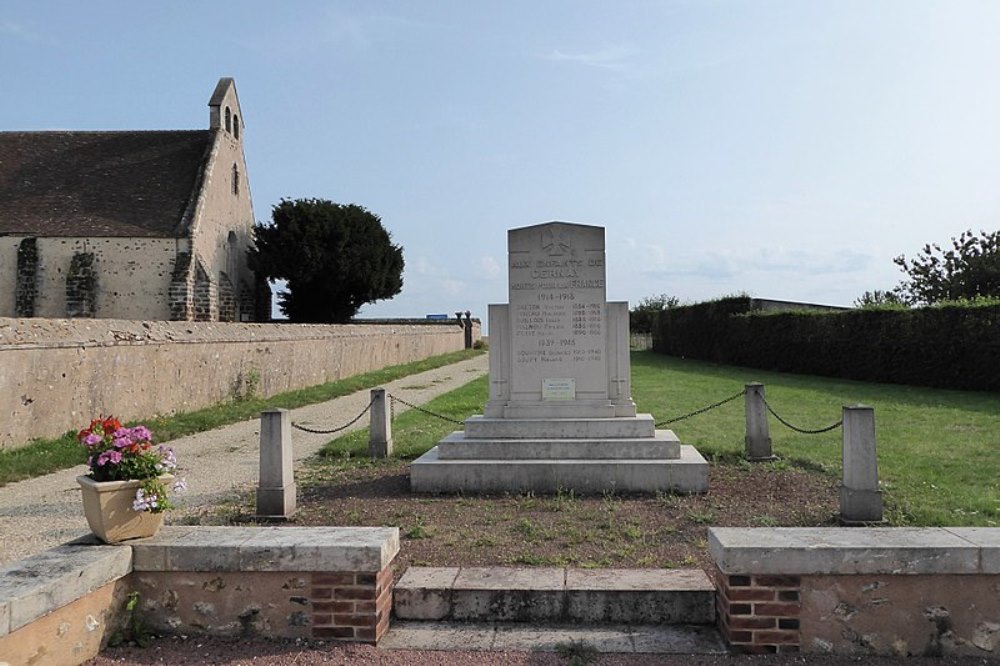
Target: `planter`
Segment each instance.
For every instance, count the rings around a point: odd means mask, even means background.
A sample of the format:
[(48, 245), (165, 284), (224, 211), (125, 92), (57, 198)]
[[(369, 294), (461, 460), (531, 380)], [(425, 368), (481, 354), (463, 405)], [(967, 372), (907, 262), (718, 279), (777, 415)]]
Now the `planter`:
[[(86, 476), (78, 476), (77, 480), (81, 487), (84, 512), (91, 530), (98, 538), (107, 543), (114, 544), (131, 539), (153, 536), (163, 524), (164, 514), (145, 511), (135, 511), (132, 507), (136, 492), (142, 481), (114, 481), (98, 482)], [(159, 478), (167, 483), (174, 477), (167, 475)]]

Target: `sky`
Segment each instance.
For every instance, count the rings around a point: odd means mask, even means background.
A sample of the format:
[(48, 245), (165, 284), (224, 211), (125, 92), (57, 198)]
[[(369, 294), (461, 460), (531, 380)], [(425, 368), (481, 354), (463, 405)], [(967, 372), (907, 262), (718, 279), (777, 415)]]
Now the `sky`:
[(847, 306), (867, 290), (892, 288), (904, 277), (892, 257), (916, 255), (926, 243), (946, 244), (965, 229), (1000, 229), (1000, 3), (992, 0), (662, 0), (657, 2), (613, 0), (259, 1), (0, 1), (0, 130), (198, 129), (208, 127), (207, 102), (219, 77), (234, 76), (245, 121), (245, 149), (256, 220), (265, 223), (281, 198), (318, 198), (362, 205), (377, 214), (405, 254), (404, 288), (395, 298), (362, 307), (361, 317), (403, 317), (468, 310), (485, 320), (487, 304), (507, 302), (506, 230), (556, 220), (606, 227), (608, 299), (632, 302), (663, 293), (690, 303), (731, 294)]

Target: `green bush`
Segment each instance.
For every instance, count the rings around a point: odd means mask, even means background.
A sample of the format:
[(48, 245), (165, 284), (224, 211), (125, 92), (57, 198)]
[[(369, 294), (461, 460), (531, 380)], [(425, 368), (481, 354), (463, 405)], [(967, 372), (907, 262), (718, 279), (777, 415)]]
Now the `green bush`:
[(654, 351), (676, 356), (770, 370), (862, 380), (972, 390), (1000, 391), (1000, 305), (994, 301), (958, 302), (917, 309), (863, 309), (832, 312), (788, 312), (766, 313), (754, 310), (751, 298), (737, 297), (672, 309), (660, 313), (654, 337)]

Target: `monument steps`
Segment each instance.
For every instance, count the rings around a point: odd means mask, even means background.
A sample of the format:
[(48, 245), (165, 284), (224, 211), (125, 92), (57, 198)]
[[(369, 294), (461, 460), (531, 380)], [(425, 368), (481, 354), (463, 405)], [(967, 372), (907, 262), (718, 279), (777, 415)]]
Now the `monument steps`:
[(555, 652), (569, 648), (610, 653), (682, 654), (724, 654), (728, 652), (715, 623), (715, 587), (701, 569), (584, 569), (472, 567), (409, 567), (393, 591), (395, 620), (378, 645), (381, 650), (458, 650)]
[(701, 569), (607, 569), (464, 567), (410, 567), (394, 587), (394, 612), (397, 619), (413, 621), (506, 622), (529, 622), (533, 624), (562, 623), (646, 625), (715, 625), (715, 587)]
[(596, 438), (611, 439), (650, 438), (655, 436), (656, 429), (653, 417), (649, 414), (638, 414), (634, 416), (606, 418), (601, 417), (553, 418), (523, 418), (515, 419), (475, 415), (465, 420), (464, 425), (466, 437), (472, 439), (581, 439)]
[(551, 438), (529, 439), (471, 439), (462, 431), (455, 431), (438, 442), (438, 455), (440, 460), (481, 459), (485, 460), (580, 459), (676, 459), (680, 457), (680, 441), (671, 430), (657, 430), (652, 438)]
[(681, 445), (679, 459), (561, 459), (551, 460), (533, 459), (456, 460), (441, 459), (439, 455), (440, 446), (436, 446), (410, 464), (411, 487), (415, 492), (442, 493), (468, 492), (473, 494), (526, 492), (551, 493), (568, 490), (583, 494), (597, 494), (609, 491), (631, 493), (675, 492), (680, 493), (702, 493), (708, 490), (708, 463), (693, 446)]

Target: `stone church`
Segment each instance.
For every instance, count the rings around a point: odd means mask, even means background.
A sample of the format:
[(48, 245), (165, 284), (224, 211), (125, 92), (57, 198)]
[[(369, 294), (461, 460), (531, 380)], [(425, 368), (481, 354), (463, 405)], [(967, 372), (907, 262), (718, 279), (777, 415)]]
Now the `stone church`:
[(243, 148), (244, 124), (234, 80), (221, 78), (209, 100), (208, 130), (0, 132), (0, 317), (82, 317), (158, 320), (245, 321), (268, 319), (271, 294), (265, 281), (257, 281), (247, 265), (246, 250), (253, 241), (254, 218)]

